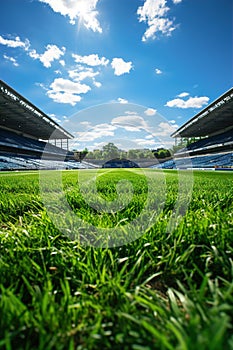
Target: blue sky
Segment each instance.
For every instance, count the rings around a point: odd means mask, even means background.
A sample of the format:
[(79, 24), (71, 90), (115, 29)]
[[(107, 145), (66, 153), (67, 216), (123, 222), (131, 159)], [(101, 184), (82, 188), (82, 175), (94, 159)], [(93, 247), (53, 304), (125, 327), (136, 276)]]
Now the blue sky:
[[(44, 0), (5, 0), (1, 2), (0, 25), (0, 78), (65, 127), (76, 135), (76, 148), (97, 148), (106, 142), (124, 140), (134, 140), (139, 147), (155, 148), (161, 145), (168, 145), (170, 133), (227, 90), (232, 86), (232, 0)], [(167, 143), (163, 138), (166, 134)]]

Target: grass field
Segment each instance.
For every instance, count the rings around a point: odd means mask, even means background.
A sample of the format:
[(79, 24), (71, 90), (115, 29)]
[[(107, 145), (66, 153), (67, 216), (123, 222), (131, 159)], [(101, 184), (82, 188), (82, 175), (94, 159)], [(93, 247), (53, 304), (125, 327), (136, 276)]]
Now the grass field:
[[(194, 172), (194, 181), (191, 200), (182, 193), (176, 218), (180, 224), (169, 231), (168, 223), (175, 207), (179, 193), (177, 173), (173, 171), (160, 172), (150, 171), (151, 185), (155, 185), (153, 193), (148, 186), (147, 177), (137, 171), (113, 170), (101, 170), (95, 191), (88, 179), (90, 173), (83, 171), (63, 171), (61, 183), (64, 194), (63, 199), (58, 196), (53, 196), (56, 191), (56, 172), (47, 173), (46, 178), (49, 196), (48, 205), (44, 206), (39, 183), (39, 173), (0, 173), (0, 182), (0, 348), (8, 350), (96, 349), (147, 350), (151, 349), (210, 350), (233, 349), (233, 190), (233, 174), (221, 172)], [(133, 235), (127, 244), (110, 247), (85, 245), (75, 236), (67, 234), (56, 226), (64, 226), (66, 214), (63, 209), (64, 196), (76, 218), (105, 231), (114, 227), (120, 227), (125, 235)], [(142, 222), (153, 216), (153, 208), (156, 213), (155, 222), (137, 237), (128, 224), (140, 216), (146, 206), (149, 211), (135, 227), (135, 231), (143, 230)], [(116, 183), (126, 178), (130, 180), (134, 189), (133, 196), (127, 185), (123, 202), (117, 200)], [(95, 208), (107, 202), (113, 202), (122, 209), (105, 212)], [(78, 183), (79, 176), (88, 180), (81, 189)], [(49, 213), (49, 207), (56, 204), (54, 220)], [(185, 202), (189, 204), (187, 211), (180, 215)], [(190, 172), (183, 172), (187, 179), (192, 176)], [(88, 194), (89, 204), (84, 195), (86, 190)], [(148, 208), (146, 202), (149, 195), (150, 199)]]

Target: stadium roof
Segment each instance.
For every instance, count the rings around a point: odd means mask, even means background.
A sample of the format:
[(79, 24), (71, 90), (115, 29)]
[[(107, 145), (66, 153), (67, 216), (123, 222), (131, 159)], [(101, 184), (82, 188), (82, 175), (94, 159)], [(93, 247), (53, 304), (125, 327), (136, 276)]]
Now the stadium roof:
[(74, 137), (68, 132), (60, 126), (48, 116), (35, 106), (22, 96), (1, 80), (0, 81), (0, 127), (13, 130), (20, 133), (31, 136), (38, 139), (49, 140), (52, 135), (52, 139), (69, 139)]
[(175, 137), (190, 137), (209, 136), (217, 134), (233, 129), (233, 87), (221, 96), (214, 101), (182, 126), (175, 132), (170, 136)]

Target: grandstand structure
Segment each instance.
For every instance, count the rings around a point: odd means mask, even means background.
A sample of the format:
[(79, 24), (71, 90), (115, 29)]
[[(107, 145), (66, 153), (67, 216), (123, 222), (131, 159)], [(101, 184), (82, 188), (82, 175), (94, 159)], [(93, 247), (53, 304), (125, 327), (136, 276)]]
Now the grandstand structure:
[[(88, 163), (77, 158), (77, 154), (73, 152), (69, 151), (69, 140), (73, 138), (71, 134), (38, 108), (4, 82), (0, 80), (0, 170), (56, 169), (69, 169), (92, 168), (96, 165)], [(176, 144), (184, 144), (186, 141), (186, 146), (181, 148), (174, 154), (173, 158), (162, 163), (158, 163), (153, 166), (155, 168), (174, 169), (184, 169), (191, 168), (220, 170), (219, 169), (233, 170), (233, 88), (231, 88), (183, 125), (170, 136), (176, 140)], [(117, 167), (129, 167), (128, 163), (121, 162)], [(112, 166), (113, 162), (110, 165), (107, 162), (104, 167)]]
[(213, 169), (218, 170), (220, 169), (233, 170), (233, 87), (226, 92), (197, 114), (174, 132), (171, 136), (176, 139), (176, 144), (181, 144), (185, 141), (188, 145), (176, 152), (173, 159), (156, 166), (154, 167), (167, 168), (190, 168)]
[(0, 170), (32, 169), (47, 168), (51, 169), (58, 168), (64, 168), (80, 167), (81, 165), (75, 160), (73, 152), (69, 152), (69, 141), (73, 136), (38, 108), (4, 82), (0, 80)]

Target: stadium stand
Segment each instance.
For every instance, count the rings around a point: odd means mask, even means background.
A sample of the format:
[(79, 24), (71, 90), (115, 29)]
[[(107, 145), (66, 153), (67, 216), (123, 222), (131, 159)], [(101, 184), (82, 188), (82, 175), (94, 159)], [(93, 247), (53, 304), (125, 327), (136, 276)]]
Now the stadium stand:
[[(4, 82), (0, 80), (0, 170), (72, 169), (93, 168), (96, 166), (85, 161), (79, 161), (73, 152), (69, 152), (69, 140), (74, 137), (43, 112), (26, 99)], [(175, 153), (173, 159), (151, 166), (155, 168), (172, 169), (185, 169), (189, 168), (204, 169), (233, 169), (233, 87), (179, 128), (176, 132), (171, 135), (175, 139), (188, 141), (188, 145)], [(115, 160), (105, 164), (104, 167), (130, 167), (136, 165), (122, 162), (120, 163)], [(194, 139), (196, 141), (189, 142)]]
[(230, 149), (233, 148), (233, 130), (231, 130), (226, 132), (219, 135), (214, 136), (203, 139), (200, 140), (189, 145), (184, 149), (179, 150), (179, 154), (186, 153), (187, 151), (190, 155), (192, 154), (196, 154), (199, 152), (203, 153), (206, 152), (217, 149), (218, 151), (226, 149)]
[[(219, 169), (233, 170), (233, 88), (231, 88), (182, 126), (170, 136), (182, 141), (184, 138), (189, 144), (175, 153), (173, 159), (163, 163), (153, 166), (154, 168), (173, 169), (184, 169), (191, 168), (210, 169), (221, 170)], [(197, 140), (190, 143), (192, 139), (199, 139)]]
[[(74, 153), (68, 150), (68, 140), (74, 137), (67, 131), (60, 126), (48, 116), (4, 82), (0, 80), (0, 170), (18, 170), (51, 169), (63, 169), (86, 168), (87, 166), (75, 160)], [(52, 137), (54, 145), (47, 141)], [(57, 147), (58, 143), (62, 147)]]
[(210, 155), (206, 155), (190, 157), (182, 157), (180, 158), (177, 156), (173, 159), (157, 165), (153, 166), (153, 168), (170, 169), (187, 169), (191, 168), (198, 169), (214, 169), (212, 170), (221, 169), (231, 169), (230, 166), (233, 165), (233, 152), (231, 153), (222, 154), (224, 153), (218, 153)]
[(11, 170), (28, 170), (51, 169), (82, 169), (87, 167), (81, 163), (74, 161), (69, 160), (65, 161), (52, 160), (47, 160), (38, 158), (26, 157), (22, 157), (10, 155), (2, 155), (1, 153), (0, 158), (0, 169), (1, 171), (6, 170), (10, 171)]
[(17, 134), (7, 130), (0, 129), (0, 145), (1, 149), (5, 148), (6, 149), (13, 150), (17, 150), (22, 153), (29, 154), (29, 152), (32, 156), (34, 154), (39, 156), (40, 155), (44, 152), (48, 153), (48, 157), (53, 155), (57, 157), (59, 156), (59, 155), (63, 157), (67, 155), (67, 151), (45, 142), (21, 136)]

